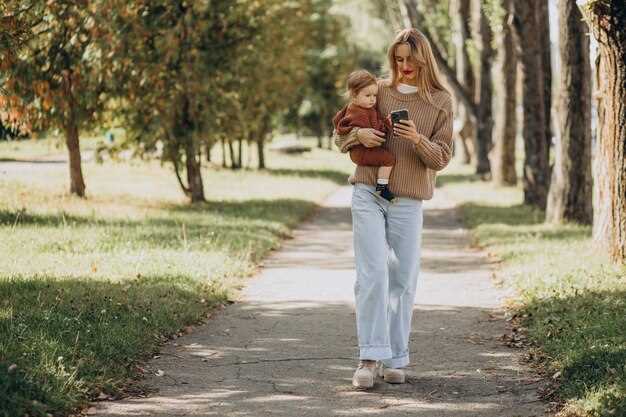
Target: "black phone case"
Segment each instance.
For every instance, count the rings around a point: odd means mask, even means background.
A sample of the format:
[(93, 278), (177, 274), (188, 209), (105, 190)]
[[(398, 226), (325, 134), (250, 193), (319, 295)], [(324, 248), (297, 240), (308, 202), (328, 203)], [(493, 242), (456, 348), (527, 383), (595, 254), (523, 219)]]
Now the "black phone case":
[(396, 123), (400, 121), (401, 120), (408, 120), (408, 111), (404, 109), (400, 110), (398, 110), (390, 112), (391, 116), (392, 123)]

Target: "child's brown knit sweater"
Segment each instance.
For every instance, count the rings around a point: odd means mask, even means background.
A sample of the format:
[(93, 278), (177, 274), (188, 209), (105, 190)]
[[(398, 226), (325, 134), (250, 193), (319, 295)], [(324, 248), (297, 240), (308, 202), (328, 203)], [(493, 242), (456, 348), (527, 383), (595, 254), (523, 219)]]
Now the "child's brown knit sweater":
[[(396, 196), (427, 200), (432, 198), (434, 192), (436, 172), (442, 170), (449, 162), (453, 153), (452, 125), (453, 119), (452, 100), (448, 92), (442, 91), (432, 93), (433, 104), (421, 98), (417, 93), (409, 94), (400, 93), (385, 80), (378, 82), (378, 107), (382, 117), (386, 117), (390, 112), (404, 108), (408, 109), (409, 117), (414, 123), (421, 140), (416, 144), (397, 136), (390, 132), (386, 135), (386, 147), (395, 155), (396, 163), (390, 177), (389, 188)], [(377, 167), (357, 166), (355, 172), (349, 181), (372, 185), (376, 185)], [(356, 128), (345, 135), (340, 135), (335, 131), (335, 143), (343, 153), (348, 152), (351, 147), (359, 143), (356, 137)]]

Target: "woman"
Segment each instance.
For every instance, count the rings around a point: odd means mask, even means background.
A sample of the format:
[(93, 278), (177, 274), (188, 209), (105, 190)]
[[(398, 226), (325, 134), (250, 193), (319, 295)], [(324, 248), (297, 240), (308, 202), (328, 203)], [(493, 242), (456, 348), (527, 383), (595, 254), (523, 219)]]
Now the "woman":
[(409, 364), (409, 338), (416, 285), (420, 267), (421, 234), (423, 221), (422, 202), (432, 198), (436, 173), (448, 164), (453, 153), (452, 126), (452, 98), (442, 84), (429, 42), (422, 33), (415, 29), (405, 29), (400, 31), (388, 50), (391, 79), (379, 81), (378, 106), (383, 117), (395, 110), (408, 109), (410, 120), (395, 124), (393, 132), (385, 139), (383, 132), (367, 128), (355, 128), (345, 135), (335, 135), (335, 142), (343, 153), (359, 143), (367, 147), (381, 146), (384, 141), (397, 160), (389, 181), (389, 189), (398, 197), (394, 203), (380, 197), (375, 191), (377, 167), (358, 166), (349, 181), (353, 184), (352, 204), (353, 232), (357, 279), (354, 287), (360, 362), (353, 376), (353, 385), (359, 388), (371, 388), (377, 374), (389, 383), (403, 383), (407, 380), (403, 368)]

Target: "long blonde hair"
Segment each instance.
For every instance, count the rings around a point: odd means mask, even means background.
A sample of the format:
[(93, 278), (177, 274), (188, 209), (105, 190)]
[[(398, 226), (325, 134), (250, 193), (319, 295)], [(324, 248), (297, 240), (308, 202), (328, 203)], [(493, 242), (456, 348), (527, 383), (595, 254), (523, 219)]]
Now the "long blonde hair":
[(395, 89), (399, 82), (399, 73), (395, 57), (395, 53), (396, 49), (399, 45), (406, 44), (410, 47), (411, 55), (418, 67), (416, 77), (418, 93), (424, 99), (432, 103), (432, 92), (439, 90), (447, 91), (442, 80), (429, 42), (425, 35), (415, 28), (407, 28), (399, 31), (396, 36), (393, 42), (389, 47), (387, 52), (391, 74), (390, 79), (391, 84)]

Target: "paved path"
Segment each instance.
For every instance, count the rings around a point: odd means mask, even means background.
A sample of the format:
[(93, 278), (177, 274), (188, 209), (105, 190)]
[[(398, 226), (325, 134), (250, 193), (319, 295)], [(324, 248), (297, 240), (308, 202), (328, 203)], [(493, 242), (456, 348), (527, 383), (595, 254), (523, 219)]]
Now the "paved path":
[(426, 202), (423, 256), (411, 338), (411, 359), (409, 384), (392, 385), (379, 381), (372, 391), (355, 391), (351, 385), (351, 377), (357, 361), (356, 334), (353, 300), (354, 271), (349, 205), (351, 188), (345, 186), (328, 199), (317, 215), (295, 231), (295, 237), (267, 259), (259, 275), (249, 280), (240, 300), (217, 313), (207, 325), (199, 327), (192, 333), (164, 346), (161, 356), (148, 365), (153, 374), (160, 370), (166, 373), (162, 376), (150, 376), (148, 382), (160, 390), (149, 397), (97, 403), (95, 414), (101, 416), (225, 416), (386, 416), (465, 417), (526, 417), (543, 415), (543, 406), (536, 398), (536, 381), (518, 364), (520, 351), (502, 346), (497, 339), (505, 332), (505, 322), (496, 308), (507, 294), (491, 285), (491, 274), (484, 253), (470, 249), (468, 235), (461, 227), (454, 209), (445, 200), (445, 189), (437, 190), (435, 199)]

